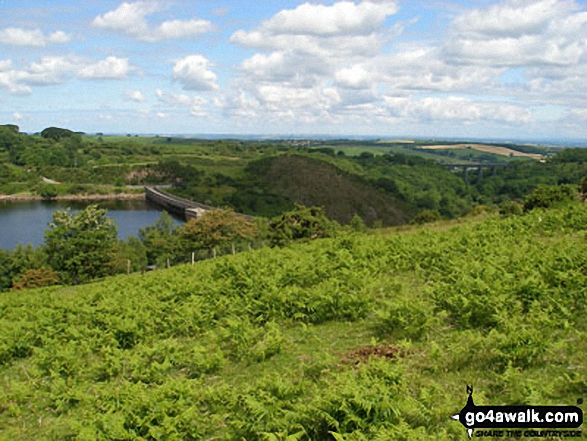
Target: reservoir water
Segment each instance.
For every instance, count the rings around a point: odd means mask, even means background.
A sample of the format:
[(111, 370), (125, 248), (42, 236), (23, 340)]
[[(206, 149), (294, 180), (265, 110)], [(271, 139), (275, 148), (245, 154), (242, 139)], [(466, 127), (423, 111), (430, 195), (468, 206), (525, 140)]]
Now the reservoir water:
[[(18, 244), (31, 244), (35, 246), (43, 244), (44, 240), (44, 232), (52, 220), (53, 212), (57, 210), (63, 210), (69, 208), (73, 211), (79, 211), (91, 204), (96, 204), (100, 207), (108, 210), (107, 216), (115, 220), (120, 239), (126, 239), (130, 236), (137, 236), (139, 230), (157, 221), (161, 215), (161, 209), (143, 200), (109, 200), (107, 201), (34, 201), (0, 202), (0, 248), (7, 249), (12, 249)], [(183, 221), (176, 219), (178, 225)]]

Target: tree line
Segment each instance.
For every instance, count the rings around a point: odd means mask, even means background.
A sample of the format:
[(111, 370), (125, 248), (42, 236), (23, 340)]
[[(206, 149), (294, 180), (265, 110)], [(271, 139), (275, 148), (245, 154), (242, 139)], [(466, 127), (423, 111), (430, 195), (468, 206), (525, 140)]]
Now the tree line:
[[(118, 240), (116, 224), (107, 215), (107, 210), (91, 205), (79, 212), (64, 210), (56, 211), (45, 235), (45, 244), (39, 247), (18, 245), (13, 251), (0, 250), (0, 267), (5, 269), (0, 275), (0, 291), (26, 289), (61, 284), (77, 285), (108, 276), (167, 267), (265, 246), (286, 246), (293, 242), (333, 236), (341, 227), (336, 222), (328, 220), (322, 208), (298, 206), (293, 210), (269, 220), (263, 219), (251, 220), (235, 213), (232, 209), (221, 208), (208, 211), (178, 227), (167, 211), (155, 223), (140, 230), (137, 237), (132, 236), (126, 240)], [(357, 217), (352, 226), (358, 231), (365, 229), (362, 221)]]

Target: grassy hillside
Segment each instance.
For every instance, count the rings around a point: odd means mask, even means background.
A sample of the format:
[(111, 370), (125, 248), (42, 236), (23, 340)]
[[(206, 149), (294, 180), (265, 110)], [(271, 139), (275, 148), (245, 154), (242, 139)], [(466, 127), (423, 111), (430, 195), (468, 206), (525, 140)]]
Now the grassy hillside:
[(573, 404), (587, 393), (586, 250), (587, 207), (575, 206), (502, 219), (496, 217), (435, 225), (431, 228), (374, 235), (347, 235), (284, 249), (264, 249), (142, 275), (119, 277), (90, 285), (5, 294), (0, 299), (0, 439), (97, 440), (233, 440), (461, 440), (467, 437), (462, 426), (449, 418), (465, 405), (465, 384), (474, 384), (476, 404)]
[(385, 225), (397, 225), (405, 223), (413, 214), (409, 206), (393, 196), (377, 189), (357, 176), (341, 170), (333, 165), (318, 159), (290, 155), (264, 159), (250, 164), (247, 170), (251, 178), (259, 183), (258, 185), (269, 190), (286, 200), (308, 206), (321, 206), (325, 208), (325, 212), (328, 217), (347, 225), (355, 214), (361, 216), (367, 224), (371, 225), (378, 220)]

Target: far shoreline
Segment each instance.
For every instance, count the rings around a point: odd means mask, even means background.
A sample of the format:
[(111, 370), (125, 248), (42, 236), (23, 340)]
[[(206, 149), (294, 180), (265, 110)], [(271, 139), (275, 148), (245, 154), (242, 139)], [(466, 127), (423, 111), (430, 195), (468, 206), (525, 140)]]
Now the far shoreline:
[(0, 202), (40, 201), (90, 201), (113, 200), (145, 200), (145, 193), (112, 193), (110, 194), (81, 194), (61, 195), (49, 198), (38, 195), (15, 194), (9, 195), (0, 195)]

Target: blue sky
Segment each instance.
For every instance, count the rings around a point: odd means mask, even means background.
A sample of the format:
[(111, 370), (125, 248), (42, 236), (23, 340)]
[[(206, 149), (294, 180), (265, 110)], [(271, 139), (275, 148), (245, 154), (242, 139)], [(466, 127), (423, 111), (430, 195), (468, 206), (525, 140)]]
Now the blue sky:
[(37, 132), (48, 126), (59, 126), (87, 132), (126, 133), (354, 135), (436, 137), (463, 137), (528, 139), (587, 138), (587, 4), (581, 0), (434, 1), (414, 0), (311, 1), (273, 0), (246, 2), (229, 0), (59, 1), (28, 1), (0, 0), (0, 122), (20, 124), (22, 131)]

